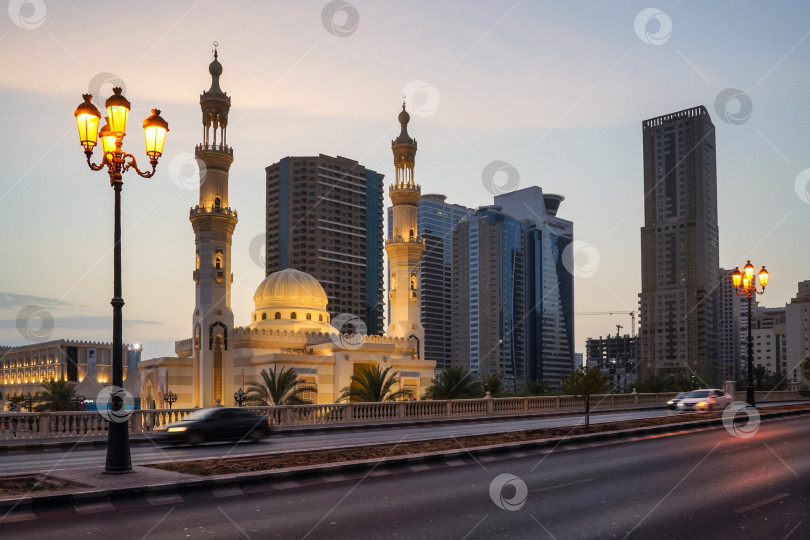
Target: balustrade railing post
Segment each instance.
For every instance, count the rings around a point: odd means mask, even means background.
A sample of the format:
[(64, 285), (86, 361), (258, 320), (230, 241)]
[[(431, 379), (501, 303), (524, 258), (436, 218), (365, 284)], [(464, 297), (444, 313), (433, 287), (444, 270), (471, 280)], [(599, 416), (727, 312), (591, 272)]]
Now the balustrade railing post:
[(42, 412), (44, 413), (40, 413), (39, 437), (46, 438), (49, 436), (50, 414), (46, 412)]
[(396, 405), (396, 418), (400, 420), (404, 419), (405, 418), (406, 402), (398, 402)]
[(560, 410), (561, 408), (561, 403), (560, 396), (555, 396), (554, 402), (555, 408), (555, 410)]
[(484, 399), (486, 400), (486, 411), (488, 415), (490, 415), (494, 413), (494, 400), (491, 395), (489, 391), (487, 391)]
[(343, 422), (354, 422), (354, 406), (352, 403), (348, 403), (344, 408)]

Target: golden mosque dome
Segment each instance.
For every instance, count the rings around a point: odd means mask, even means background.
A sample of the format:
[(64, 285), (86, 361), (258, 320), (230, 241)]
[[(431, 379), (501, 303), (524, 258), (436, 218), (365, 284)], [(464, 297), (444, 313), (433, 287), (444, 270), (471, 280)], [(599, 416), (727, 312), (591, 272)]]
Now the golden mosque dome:
[(328, 303), (328, 297), (319, 282), (311, 275), (292, 268), (273, 273), (266, 277), (257, 288), (253, 298), (255, 309), (251, 317), (251, 326), (271, 326), (275, 328), (302, 331), (311, 331), (328, 332), (333, 331), (326, 308)]

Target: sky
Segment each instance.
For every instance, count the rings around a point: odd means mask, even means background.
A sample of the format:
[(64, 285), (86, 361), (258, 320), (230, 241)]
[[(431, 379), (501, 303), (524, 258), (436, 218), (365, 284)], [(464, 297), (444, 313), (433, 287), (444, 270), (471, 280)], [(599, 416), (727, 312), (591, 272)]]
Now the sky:
[[(232, 305), (237, 325), (249, 324), (253, 293), (265, 275), (257, 245), (264, 228), (264, 168), (285, 156), (321, 153), (348, 157), (393, 178), (390, 140), (396, 136), (403, 92), (411, 113), (410, 134), (419, 141), (415, 175), (424, 193), (444, 193), (448, 201), (471, 207), (491, 204), (494, 192), (536, 185), (565, 197), (558, 215), (575, 223), (575, 311), (637, 311), (640, 288), (640, 228), (643, 223), (642, 120), (704, 104), (716, 125), (720, 265), (765, 264), (771, 274), (763, 305), (782, 306), (796, 294), (798, 281), (810, 279), (810, 137), (807, 120), (810, 116), (810, 6), (807, 2), (594, 0), (590, 1), (389, 2), (326, 0), (294, 2), (138, 2), (136, 10), (117, 2), (3, 0), (9, 9), (0, 12), (0, 102), (4, 103), (0, 179), (0, 345), (20, 345), (48, 339), (111, 341), (113, 191), (105, 174), (87, 168), (72, 113), (87, 91), (106, 98), (114, 84), (122, 85), (133, 107), (124, 148), (146, 166), (140, 122), (156, 107), (171, 126), (156, 176), (148, 180), (126, 173), (122, 197), (124, 341), (144, 345), (144, 359), (174, 354), (174, 341), (190, 337), (194, 295), (194, 237), (187, 213), (199, 197), (193, 151), (202, 134), (198, 95), (210, 86), (209, 65), (215, 40), (224, 69), (220, 85), (233, 98), (227, 137), (234, 150), (229, 199), (240, 215), (233, 239)], [(629, 316), (579, 316), (575, 320), (576, 351), (584, 353), (585, 338), (630, 331)], [(492, 178), (483, 173), (494, 160), (511, 165)]]

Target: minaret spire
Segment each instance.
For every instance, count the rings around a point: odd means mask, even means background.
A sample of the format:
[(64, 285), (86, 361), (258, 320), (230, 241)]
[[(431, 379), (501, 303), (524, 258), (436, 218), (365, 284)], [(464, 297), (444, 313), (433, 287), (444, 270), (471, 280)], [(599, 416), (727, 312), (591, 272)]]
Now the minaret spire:
[(391, 142), (395, 168), (395, 180), (388, 190), (392, 203), (393, 226), (385, 247), (389, 259), (390, 281), (390, 293), (389, 326), (386, 334), (390, 336), (416, 339), (418, 346), (418, 357), (424, 360), (424, 330), (421, 323), (420, 303), (421, 289), (421, 258), (425, 248), (424, 240), (419, 236), (417, 217), (417, 207), (421, 194), (421, 186), (415, 183), (414, 174), (415, 155), (417, 150), (417, 141), (409, 136), (407, 128), (411, 117), (407, 112), (403, 94), (402, 110), (398, 115), (401, 131), (398, 137)]
[(237, 212), (230, 207), (228, 199), (229, 169), (233, 161), (233, 149), (227, 145), (226, 133), (231, 100), (220, 88), (218, 81), (224, 69), (218, 60), (217, 42), (214, 42), (214, 59), (208, 67), (212, 80), (210, 89), (200, 95), (203, 130), (203, 142), (195, 147), (195, 156), (204, 166), (200, 170), (199, 204), (190, 210), (190, 219), (195, 233), (196, 253), (194, 276), (195, 286), (195, 310), (193, 316), (193, 348), (192, 357), (195, 386), (191, 400), (194, 406), (214, 406), (217, 399), (225, 402), (225, 382), (233, 370), (228, 344), (228, 331), (234, 327), (234, 319), (230, 303), (231, 284), (233, 279), (231, 268), (232, 234), (237, 223)]

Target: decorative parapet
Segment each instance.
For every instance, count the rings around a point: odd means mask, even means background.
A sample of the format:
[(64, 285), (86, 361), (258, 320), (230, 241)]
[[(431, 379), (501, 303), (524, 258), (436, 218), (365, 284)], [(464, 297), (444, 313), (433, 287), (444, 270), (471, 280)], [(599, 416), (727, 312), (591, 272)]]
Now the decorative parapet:
[(202, 207), (198, 205), (197, 206), (190, 208), (190, 218), (203, 215), (220, 215), (220, 216), (237, 218), (237, 211), (228, 207), (222, 207), (218, 208), (214, 207)]
[[(308, 346), (340, 341), (338, 334), (318, 332), (305, 332), (281, 330), (276, 330), (264, 328), (238, 327), (233, 330), (232, 337), (234, 341), (242, 341), (263, 340), (284, 343), (304, 343)], [(392, 345), (399, 348), (416, 348), (416, 339), (373, 335), (351, 336), (347, 334), (344, 338), (365, 343), (380, 345)], [(301, 347), (294, 347), (294, 349), (301, 349)]]
[(233, 157), (233, 148), (226, 145), (218, 144), (210, 144), (208, 145), (204, 144), (200, 144), (195, 146), (195, 153), (218, 153), (227, 155)]

